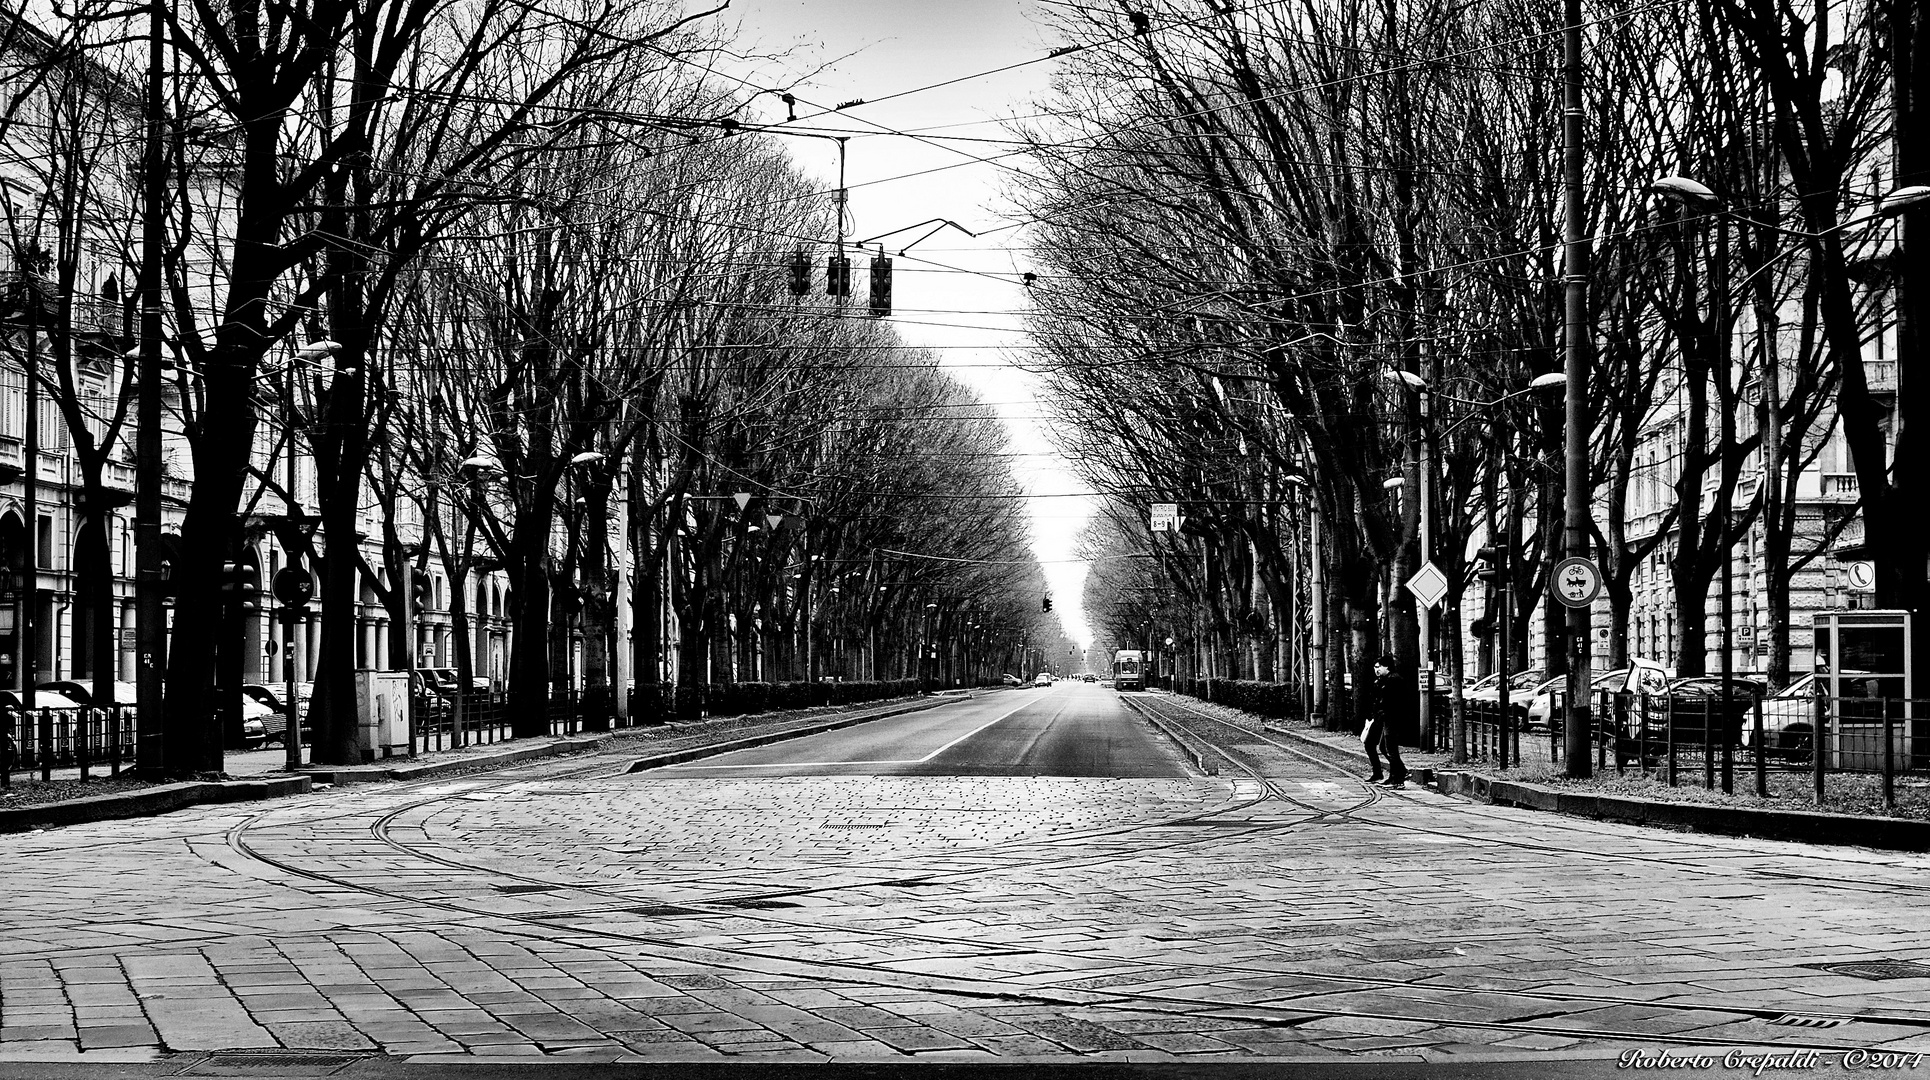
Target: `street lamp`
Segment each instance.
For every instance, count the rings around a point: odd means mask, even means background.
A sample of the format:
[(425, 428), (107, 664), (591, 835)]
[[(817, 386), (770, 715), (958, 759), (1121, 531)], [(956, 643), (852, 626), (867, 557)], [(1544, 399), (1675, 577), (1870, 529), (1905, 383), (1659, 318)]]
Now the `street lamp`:
[[(1567, 374), (1554, 371), (1537, 376), (1524, 387), (1487, 401), (1464, 398), (1435, 390), (1426, 378), (1407, 370), (1383, 370), (1381, 377), (1415, 391), (1420, 397), (1422, 423), (1418, 438), (1418, 533), (1421, 566), (1417, 575), (1432, 567), (1432, 521), (1434, 445), (1470, 421), (1488, 414), (1493, 408), (1529, 393), (1566, 385)], [(1417, 654), (1424, 671), (1431, 675), (1434, 668), (1432, 642), (1432, 604), (1417, 599)], [(1423, 745), (1431, 748), (1433, 728), (1431, 680), (1416, 679), (1418, 730)], [(1470, 406), (1470, 410), (1437, 433), (1428, 426), (1433, 413), (1429, 401), (1436, 397)], [(1397, 491), (1404, 483), (1398, 476), (1385, 482), (1384, 487)], [(1458, 747), (1463, 736), (1459, 732), (1454, 736)]]
[[(1729, 299), (1773, 267), (1806, 247), (1792, 246), (1766, 260), (1732, 288), (1727, 282), (1729, 219), (1757, 228), (1810, 240), (1890, 219), (1930, 198), (1930, 186), (1912, 185), (1897, 188), (1878, 199), (1872, 213), (1844, 220), (1827, 229), (1814, 232), (1788, 229), (1739, 214), (1707, 186), (1684, 176), (1664, 176), (1649, 185), (1648, 190), (1690, 208), (1712, 214), (1717, 232), (1716, 271), (1721, 276), (1716, 283), (1714, 323), (1726, 333)], [(1780, 362), (1770, 349), (1764, 348), (1762, 367), (1763, 488), (1765, 521), (1773, 523), (1780, 514), (1781, 457)], [(1731, 499), (1724, 498), (1719, 521), (1723, 557), (1719, 621), (1720, 645), (1721, 711), (1725, 724), (1731, 708), (1733, 668), (1733, 561), (1727, 548), (1732, 512)], [(1733, 789), (1731, 750), (1725, 740), (1722, 785), (1725, 793)], [(1730, 363), (1730, 350), (1725, 336), (1721, 363)], [(1714, 767), (1705, 757), (1705, 771)]]
[(925, 690), (930, 693), (935, 665), (935, 650), (933, 644), (934, 623), (938, 606), (936, 602), (929, 602), (924, 606), (925, 614), (924, 646), (921, 658), (921, 675), (925, 682)]
[(306, 599), (295, 602), (295, 598), (313, 590), (305, 568), (301, 567), (294, 546), (299, 530), (296, 521), (303, 516), (296, 496), (298, 473), (295, 448), (294, 407), (296, 384), (296, 369), (299, 364), (316, 364), (339, 351), (342, 345), (330, 339), (303, 345), (295, 351), (295, 361), (286, 365), (284, 388), (287, 395), (286, 469), (285, 513), (288, 523), (283, 580), (277, 582), (275, 591), (284, 624), (282, 650), (285, 766), (291, 773), (301, 768), (300, 705), (296, 677), (296, 639), (298, 626), (306, 613)]

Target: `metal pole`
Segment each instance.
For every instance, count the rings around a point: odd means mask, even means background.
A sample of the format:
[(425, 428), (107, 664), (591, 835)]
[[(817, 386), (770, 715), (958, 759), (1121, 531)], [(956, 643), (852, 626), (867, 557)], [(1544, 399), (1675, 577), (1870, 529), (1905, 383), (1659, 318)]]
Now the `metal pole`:
[[(39, 643), (37, 600), (39, 589), (38, 469), (40, 453), (39, 432), (39, 343), (38, 320), (39, 300), (34, 267), (29, 265), (21, 276), (26, 307), (25, 402), (22, 498), (25, 527), (19, 631), (20, 657), (16, 666), (21, 678), (20, 697), (24, 719), (35, 723)], [(52, 716), (44, 711), (37, 718), (37, 752), (43, 780), (50, 780), (53, 754)]]
[(139, 347), (135, 446), (136, 636), (136, 763), (141, 772), (153, 774), (164, 770), (163, 694), (166, 641), (166, 615), (161, 580), (161, 381), (163, 206), (165, 195), (162, 120), (164, 101), (162, 82), (164, 14), (160, 0), (153, 0), (149, 9), (148, 91), (143, 170), (143, 245), (139, 287), (142, 305), (142, 326)]
[[(1586, 556), (1589, 528), (1587, 384), (1590, 328), (1587, 312), (1588, 243), (1584, 231), (1583, 192), (1581, 0), (1564, 0), (1564, 52), (1563, 161), (1565, 200), (1564, 228), (1566, 421), (1565, 428), (1565, 517), (1563, 554), (1568, 557)], [(1574, 779), (1591, 777), (1591, 615), (1590, 604), (1569, 607), (1566, 627), (1569, 659), (1565, 752), (1566, 775)]]
[[(296, 677), (295, 645), (301, 606), (282, 602), (284, 633), (282, 664), (284, 687), (283, 704), (285, 716), (284, 746), (286, 771), (295, 772), (302, 766), (298, 695)], [(294, 521), (300, 510), (296, 500), (297, 468), (295, 453), (294, 407), (296, 386), (296, 365), (292, 357), (287, 365), (285, 385), (287, 395), (286, 478), (285, 501), (289, 523), (285, 536), (293, 543), (296, 531)], [(297, 558), (296, 551), (285, 551), (285, 567), (295, 567)]]
[[(1430, 421), (1432, 392), (1424, 388), (1419, 396), (1420, 423), (1417, 480), (1420, 564), (1423, 568), (1432, 565), (1431, 530), (1432, 466)], [(1431, 683), (1434, 666), (1432, 652), (1432, 606), (1416, 596), (1418, 644), (1417, 656), (1421, 677), (1417, 678), (1419, 740), (1422, 747), (1434, 750)]]
[[(1720, 619), (1721, 654), (1720, 661), (1721, 691), (1720, 695), (1721, 783), (1724, 794), (1733, 794), (1734, 746), (1729, 734), (1732, 697), (1733, 636), (1732, 632), (1734, 559), (1729, 537), (1733, 508), (1733, 492), (1724, 490), (1720, 515), (1719, 549), (1723, 556)], [(1718, 215), (1715, 295), (1717, 328), (1723, 348), (1718, 364), (1730, 365), (1728, 263), (1729, 231), (1726, 215)], [(1733, 427), (1733, 414), (1725, 402), (1724, 423)], [(1765, 442), (1774, 442), (1775, 433), (1766, 433)], [(1704, 745), (1705, 758), (1711, 753), (1711, 747)], [(1773, 359), (1765, 357), (1766, 361), (1773, 365)], [(1724, 454), (1730, 453), (1725, 445)]]
[(1312, 713), (1320, 718), (1322, 727), (1327, 725), (1326, 626), (1326, 609), (1324, 559), (1321, 543), (1321, 513), (1315, 496), (1309, 491), (1310, 558), (1311, 646)]

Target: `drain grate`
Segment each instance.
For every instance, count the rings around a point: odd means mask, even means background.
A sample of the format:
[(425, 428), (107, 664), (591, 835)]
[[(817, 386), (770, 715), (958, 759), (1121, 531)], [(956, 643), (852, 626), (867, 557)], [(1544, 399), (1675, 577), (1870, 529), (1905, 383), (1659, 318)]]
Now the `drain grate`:
[(1784, 1014), (1767, 1022), (1775, 1025), (1808, 1028), (1833, 1028), (1839, 1026), (1844, 1022), (1843, 1018), (1833, 1017), (1808, 1016), (1797, 1014)]
[(495, 888), (500, 892), (508, 894), (519, 894), (556, 891), (565, 887), (560, 885), (532, 883), (534, 884), (518, 884), (496, 885)]
[(772, 899), (748, 898), (750, 899), (713, 901), (715, 906), (734, 909), (761, 910), (795, 908), (801, 906), (796, 902)]
[(667, 918), (703, 917), (709, 913), (689, 908), (670, 905), (652, 905), (622, 909), (629, 913), (652, 917)]
[(1802, 965), (1810, 968), (1858, 978), (1873, 980), (1886, 980), (1920, 978), (1930, 978), (1930, 966), (1915, 962), (1892, 959)]

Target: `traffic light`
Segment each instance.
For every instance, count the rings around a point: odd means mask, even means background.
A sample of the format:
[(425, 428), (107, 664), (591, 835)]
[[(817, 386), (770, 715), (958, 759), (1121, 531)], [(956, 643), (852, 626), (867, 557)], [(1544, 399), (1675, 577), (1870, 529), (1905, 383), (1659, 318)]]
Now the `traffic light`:
[(254, 612), (260, 610), (260, 590), (259, 567), (249, 562), (228, 561), (223, 563), (221, 588), (225, 601), (238, 606), (242, 612)]
[(1485, 565), (1477, 569), (1476, 576), (1481, 580), (1499, 584), (1507, 578), (1506, 556), (1499, 548), (1492, 546), (1485, 546), (1477, 550), (1474, 558)]
[(419, 569), (411, 571), (411, 597), (415, 611), (419, 613), (428, 610), (432, 596), (432, 582), (428, 573)]
[(891, 314), (892, 274), (892, 260), (881, 252), (870, 260), (870, 296), (869, 305), (871, 314), (875, 317), (883, 317)]
[(1041, 611), (1052, 611), (1052, 599), (1049, 594), (1043, 597)]
[(792, 294), (798, 296), (806, 295), (810, 291), (811, 277), (811, 263), (808, 255), (804, 249), (800, 248), (794, 252), (790, 265), (789, 289)]
[(840, 297), (849, 296), (851, 268), (849, 258), (840, 253), (830, 256), (827, 265), (827, 284), (826, 295)]

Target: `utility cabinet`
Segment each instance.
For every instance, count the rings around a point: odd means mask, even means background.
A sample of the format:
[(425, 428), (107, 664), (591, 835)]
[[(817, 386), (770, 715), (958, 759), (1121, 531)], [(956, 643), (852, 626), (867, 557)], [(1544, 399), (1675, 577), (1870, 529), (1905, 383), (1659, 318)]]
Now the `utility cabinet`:
[(369, 763), (381, 758), (410, 754), (413, 748), (410, 709), (409, 673), (405, 671), (358, 670), (356, 674), (357, 744), (363, 763)]

